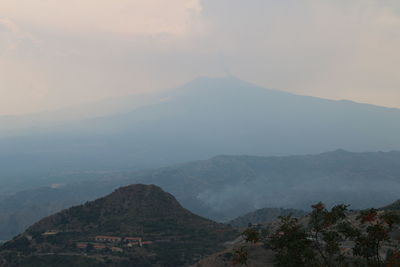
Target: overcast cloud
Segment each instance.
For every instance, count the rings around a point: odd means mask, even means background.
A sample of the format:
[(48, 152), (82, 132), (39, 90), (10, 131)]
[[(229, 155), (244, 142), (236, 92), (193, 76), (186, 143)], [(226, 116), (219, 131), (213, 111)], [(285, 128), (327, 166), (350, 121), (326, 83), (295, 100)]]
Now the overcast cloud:
[(388, 0), (247, 0), (80, 0), (58, 1), (26, 0), (1, 0), (0, 8), (0, 114), (17, 114), (57, 108), (114, 96), (155, 91), (174, 87), (199, 76), (218, 76), (231, 74), (267, 87), (303, 94), (338, 99), (346, 99), (382, 105), (400, 107), (400, 75), (398, 65), (400, 61), (400, 2)]

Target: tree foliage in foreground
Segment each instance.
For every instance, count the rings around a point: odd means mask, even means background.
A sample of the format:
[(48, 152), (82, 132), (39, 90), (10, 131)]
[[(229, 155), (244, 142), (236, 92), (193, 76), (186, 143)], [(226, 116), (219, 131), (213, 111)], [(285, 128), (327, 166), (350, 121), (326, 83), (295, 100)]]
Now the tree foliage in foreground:
[[(256, 243), (260, 241), (264, 243), (267, 248), (272, 249), (275, 253), (275, 265), (279, 267), (330, 267), (365, 266), (371, 267), (400, 266), (400, 252), (396, 249), (386, 249), (386, 256), (382, 256), (384, 243), (386, 245), (391, 243), (390, 234), (400, 222), (400, 216), (392, 211), (379, 211), (374, 208), (359, 212), (357, 216), (348, 212), (348, 205), (338, 205), (328, 210), (322, 202), (312, 206), (312, 211), (304, 223), (295, 218), (287, 216), (280, 217), (279, 225), (272, 233), (262, 234), (256, 229), (249, 228), (243, 234), (247, 242)], [(248, 253), (243, 253), (244, 247), (241, 252), (236, 254), (241, 257), (239, 263), (246, 263)]]

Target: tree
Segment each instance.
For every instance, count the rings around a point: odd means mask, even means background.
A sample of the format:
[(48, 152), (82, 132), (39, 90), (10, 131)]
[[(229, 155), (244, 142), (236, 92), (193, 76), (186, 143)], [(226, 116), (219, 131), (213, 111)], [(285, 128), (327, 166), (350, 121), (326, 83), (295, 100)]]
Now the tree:
[(318, 266), (316, 259), (316, 254), (312, 247), (312, 243), (305, 229), (299, 224), (297, 219), (290, 216), (280, 216), (281, 224), (275, 233), (270, 236), (270, 247), (277, 253), (275, 260), (276, 266), (299, 267), (314, 266)]
[(379, 212), (375, 209), (369, 209), (361, 212), (357, 219), (360, 223), (360, 227), (357, 232), (357, 233), (353, 238), (355, 245), (353, 251), (355, 255), (363, 257), (369, 266), (384, 266), (384, 261), (380, 255), (380, 249), (383, 243), (391, 240), (389, 235), (395, 224), (400, 224), (400, 219), (399, 215), (391, 211)]
[(400, 224), (400, 217), (397, 213), (390, 211), (379, 211), (375, 209), (371, 209), (359, 212), (358, 217), (350, 213), (347, 205), (338, 205), (328, 210), (322, 202), (312, 206), (312, 212), (301, 222), (297, 219), (290, 216), (280, 217), (279, 226), (271, 233), (264, 236), (254, 229), (249, 229), (243, 232), (246, 242), (263, 242), (271, 249), (276, 252), (275, 261), (276, 266), (285, 267), (305, 266), (326, 267), (361, 266), (377, 267), (388, 266), (400, 266), (400, 251), (392, 251), (384, 260), (381, 256), (382, 246), (390, 241), (390, 234), (396, 225)]

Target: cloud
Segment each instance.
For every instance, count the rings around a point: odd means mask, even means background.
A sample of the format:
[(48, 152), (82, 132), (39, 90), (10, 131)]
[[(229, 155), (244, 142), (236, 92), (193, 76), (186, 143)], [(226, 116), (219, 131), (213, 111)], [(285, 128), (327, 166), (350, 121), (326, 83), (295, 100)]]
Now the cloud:
[[(63, 1), (21, 0), (5, 0), (0, 2), (0, 69), (3, 73), (0, 77), (0, 90), (2, 97), (0, 101), (0, 114), (31, 112), (57, 108), (125, 94), (134, 93), (161, 87), (160, 84), (168, 77), (154, 68), (161, 63), (154, 55), (165, 56), (168, 46), (173, 45), (174, 40), (185, 38), (193, 33), (198, 25), (201, 8), (200, 2), (196, 0), (80, 0)], [(155, 84), (155, 74), (159, 77)]]
[(10, 19), (6, 18), (0, 18), (0, 25), (2, 26), (2, 30), (4, 31), (8, 31), (14, 33), (14, 34), (18, 34), (20, 31), (19, 27), (12, 21)]
[(29, 42), (34, 43), (38, 43), (38, 40), (31, 34), (21, 29), (15, 22), (8, 18), (4, 18), (0, 17), (0, 46), (4, 49), (11, 50), (15, 50), (21, 43), (26, 41)]
[[(398, 70), (400, 39), (400, 2), (393, 0), (345, 0), (329, 1), (307, 0), (250, 0), (82, 0), (60, 1), (25, 0), (2, 0), (0, 6), (0, 68), (4, 71), (0, 77), (2, 95), (14, 100), (0, 99), (0, 113), (19, 113), (50, 109), (116, 96), (140, 92), (151, 92), (177, 86), (197, 76), (218, 76), (230, 73), (266, 87), (290, 91), (296, 93), (338, 99), (346, 99), (383, 105), (400, 107), (400, 76)], [(18, 101), (21, 95), (37, 95), (41, 97), (26, 98)]]
[(127, 34), (184, 34), (189, 30), (190, 20), (194, 19), (196, 13), (201, 11), (201, 6), (198, 0), (101, 0), (77, 0), (61, 1), (23, 0), (3, 0), (0, 4), (0, 9), (3, 16), (7, 16), (19, 21), (23, 21), (47, 27), (56, 27), (64, 30), (84, 32), (91, 31), (109, 32)]
[[(218, 40), (219, 49), (223, 55), (225, 64), (230, 66), (231, 71), (235, 74), (263, 85), (297, 93), (338, 99), (347, 98), (359, 101), (399, 107), (398, 103), (400, 79), (396, 64), (400, 59), (397, 49), (400, 45), (400, 35), (396, 32), (400, 25), (400, 3), (393, 1), (361, 0), (318, 1), (312, 0), (295, 1), (291, 0), (276, 1), (268, 0), (254, 0), (245, 4), (238, 0), (223, 0), (219, 1), (203, 0), (204, 15), (214, 28), (214, 38)], [(229, 12), (225, 9), (229, 5)]]

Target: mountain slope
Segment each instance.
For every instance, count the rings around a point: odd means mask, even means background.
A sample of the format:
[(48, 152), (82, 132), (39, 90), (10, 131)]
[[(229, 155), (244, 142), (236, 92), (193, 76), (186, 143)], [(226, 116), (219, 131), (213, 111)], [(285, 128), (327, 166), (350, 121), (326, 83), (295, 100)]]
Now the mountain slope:
[(262, 156), (315, 153), (341, 148), (353, 151), (371, 151), (400, 149), (400, 110), (355, 103), (348, 101), (335, 101), (291, 94), (262, 88), (233, 78), (225, 78), (215, 79), (203, 78), (194, 81), (165, 95), (164, 101), (146, 105), (131, 112), (75, 122), (66, 123), (32, 132), (28, 130), (22, 135), (0, 139), (0, 161), (5, 165), (2, 170), (4, 179), (11, 175), (45, 174), (51, 172), (93, 170), (134, 170), (164, 166), (181, 162), (208, 158), (220, 154), (245, 154)]
[(159, 102), (163, 99), (163, 94), (138, 94), (136, 95), (131, 95), (87, 103), (50, 111), (46, 111), (25, 115), (19, 115), (0, 116), (0, 137), (14, 136), (23, 134), (27, 132), (42, 132), (46, 129), (58, 127), (63, 124), (86, 119), (90, 119), (118, 114), (121, 113), (131, 112), (141, 107)]
[(249, 224), (253, 224), (268, 223), (277, 220), (279, 216), (286, 216), (291, 215), (294, 217), (299, 217), (304, 216), (307, 214), (305, 211), (293, 209), (271, 208), (263, 208), (246, 214), (232, 220), (227, 224), (237, 227), (248, 227)]
[[(118, 248), (119, 255), (106, 250), (89, 252), (89, 258), (96, 258), (98, 263), (104, 263), (106, 257), (113, 255), (113, 263), (109, 266), (117, 266), (122, 262), (136, 257), (134, 262), (140, 266), (182, 266), (191, 263), (204, 256), (214, 252), (221, 247), (222, 243), (236, 236), (236, 232), (228, 227), (198, 216), (184, 209), (171, 194), (162, 191), (159, 187), (152, 185), (133, 185), (118, 189), (109, 195), (91, 202), (65, 210), (42, 220), (27, 229), (25, 233), (2, 246), (3, 255), (11, 251), (23, 253), (26, 259), (14, 259), (28, 262), (31, 257), (35, 258), (56, 253), (84, 256), (84, 252), (79, 252), (78, 245), (82, 243), (105, 246), (110, 249)], [(129, 247), (125, 241), (127, 237), (137, 237), (143, 239), (143, 248), (136, 244), (136, 248)], [(123, 239), (120, 241), (102, 241), (96, 240), (96, 236), (113, 236)], [(49, 230), (55, 233), (47, 237), (46, 234)]]
[(383, 210), (392, 210), (396, 211), (400, 210), (400, 200), (396, 200), (396, 201), (392, 203), (381, 208)]

